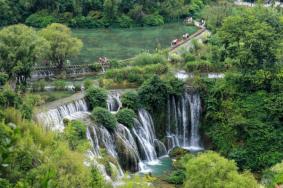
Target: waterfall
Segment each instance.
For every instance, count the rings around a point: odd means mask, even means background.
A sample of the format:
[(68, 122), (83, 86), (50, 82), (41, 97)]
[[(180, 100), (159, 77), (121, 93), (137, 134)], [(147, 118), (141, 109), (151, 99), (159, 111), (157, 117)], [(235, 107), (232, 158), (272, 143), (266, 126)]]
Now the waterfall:
[(122, 104), (120, 98), (120, 93), (116, 91), (111, 92), (109, 95), (108, 93), (107, 103), (108, 109), (110, 112), (114, 112), (114, 113), (119, 111), (122, 106)]
[(87, 115), (88, 115), (88, 110), (86, 101), (84, 99), (80, 99), (70, 103), (59, 106), (53, 109), (51, 109), (45, 112), (41, 112), (36, 115), (36, 117), (37, 121), (49, 129), (63, 131), (64, 127), (64, 123), (63, 122), (64, 118), (70, 119), (71, 120), (83, 118)]
[(190, 93), (184, 92), (182, 96), (178, 97), (174, 96), (170, 96), (167, 101), (168, 109), (167, 108), (168, 117), (166, 143), (168, 149), (171, 149), (177, 146), (189, 149), (190, 150), (202, 150), (200, 144), (199, 127), (199, 123), (201, 108), (200, 96), (196, 93)]

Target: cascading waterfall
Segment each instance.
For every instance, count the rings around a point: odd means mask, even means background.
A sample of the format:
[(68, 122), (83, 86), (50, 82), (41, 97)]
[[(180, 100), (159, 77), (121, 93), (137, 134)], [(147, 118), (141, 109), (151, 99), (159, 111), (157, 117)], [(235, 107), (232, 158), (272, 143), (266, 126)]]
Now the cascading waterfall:
[(51, 109), (46, 112), (41, 112), (36, 115), (36, 117), (37, 121), (49, 129), (63, 131), (64, 127), (64, 123), (63, 122), (64, 118), (71, 119), (69, 120), (79, 119), (83, 118), (88, 115), (88, 109), (86, 101), (84, 99), (80, 99), (70, 103), (59, 106), (57, 108)]
[(167, 134), (166, 139), (167, 137), (167, 149), (171, 149), (177, 146), (185, 148), (194, 151), (199, 150), (203, 150), (200, 144), (199, 127), (199, 122), (201, 110), (201, 105), (200, 98), (199, 94), (195, 93), (189, 93), (185, 92), (181, 97), (171, 96), (169, 97), (167, 102), (168, 106), (168, 112), (167, 110), (168, 115)]
[(122, 106), (122, 104), (120, 98), (120, 93), (116, 91), (111, 92), (108, 96), (107, 101), (108, 111), (109, 109), (109, 111), (114, 113), (119, 111)]

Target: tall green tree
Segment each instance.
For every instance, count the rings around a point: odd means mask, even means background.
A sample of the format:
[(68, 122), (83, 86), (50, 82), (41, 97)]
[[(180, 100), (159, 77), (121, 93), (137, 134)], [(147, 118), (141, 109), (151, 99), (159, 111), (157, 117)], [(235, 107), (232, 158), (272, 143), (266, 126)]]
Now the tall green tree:
[(71, 30), (68, 27), (61, 24), (54, 23), (45, 28), (40, 31), (40, 35), (48, 41), (51, 47), (49, 52), (48, 54), (48, 58), (52, 64), (56, 66), (61, 70), (63, 69), (64, 65), (66, 62), (66, 60), (79, 54), (83, 44), (81, 40), (77, 38), (72, 36)]
[(36, 62), (38, 62), (46, 56), (46, 52), (48, 52), (50, 47), (47, 41), (42, 37), (38, 36), (35, 30), (31, 28), (21, 24), (15, 25), (4, 28), (0, 31), (0, 67), (1, 71), (6, 73), (8, 76), (10, 81), (14, 83), (20, 83), (25, 84), (27, 80), (30, 76), (32, 69)]
[(186, 175), (185, 188), (192, 188), (190, 187), (199, 188), (220, 188), (218, 187), (227, 188), (258, 188), (259, 186), (256, 181), (254, 177), (249, 173), (238, 174), (237, 167), (234, 161), (228, 160), (216, 153), (212, 152), (208, 152), (199, 155), (196, 157), (189, 160), (186, 165)]

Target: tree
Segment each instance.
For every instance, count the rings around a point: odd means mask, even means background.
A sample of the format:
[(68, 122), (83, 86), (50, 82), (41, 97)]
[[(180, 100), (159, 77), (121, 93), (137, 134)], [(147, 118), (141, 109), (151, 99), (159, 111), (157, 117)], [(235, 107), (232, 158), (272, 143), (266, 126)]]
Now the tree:
[(139, 88), (138, 92), (141, 102), (148, 108), (154, 111), (155, 110), (165, 106), (168, 94), (168, 88), (164, 81), (163, 81), (156, 75), (154, 75), (143, 83), (143, 85)]
[(237, 167), (234, 161), (228, 160), (222, 157), (218, 154), (214, 152), (207, 152), (201, 154), (196, 157), (189, 160), (186, 165), (186, 175), (185, 188), (191, 188), (189, 187), (200, 188), (204, 187), (209, 188), (220, 188), (218, 187), (227, 188), (254, 188), (259, 187), (256, 181), (252, 175), (246, 172), (240, 175), (237, 171)]
[(117, 121), (122, 124), (128, 127), (128, 128), (132, 128), (134, 125), (134, 119), (136, 116), (135, 112), (131, 109), (126, 108), (119, 110), (117, 114), (116, 115)]
[(40, 31), (40, 35), (46, 39), (50, 44), (51, 48), (50, 52), (48, 53), (48, 57), (52, 64), (56, 66), (61, 70), (62, 70), (67, 59), (68, 59), (79, 54), (81, 49), (83, 45), (80, 39), (78, 39), (72, 36), (71, 30), (67, 27), (61, 24), (54, 23), (45, 28)]
[(118, 11), (119, 3), (121, 3), (117, 0), (104, 0), (104, 4), (103, 5), (105, 17), (111, 22), (114, 20), (117, 15)]
[(47, 41), (43, 38), (37, 35), (36, 31), (31, 28), (21, 24), (15, 25), (4, 28), (0, 31), (0, 63), (1, 71), (5, 72), (8, 76), (9, 80), (15, 82), (19, 83), (26, 84), (26, 81), (30, 76), (33, 66), (46, 55), (46, 51), (48, 51), (50, 46)]
[(267, 23), (258, 19), (258, 18), (253, 15), (247, 12), (244, 16), (240, 16), (240, 15), (228, 17), (224, 22), (222, 27), (218, 33), (219, 38), (221, 43), (225, 49), (224, 53), (226, 57), (233, 59), (233, 64), (242, 72), (252, 72), (256, 70), (264, 68), (269, 70), (273, 68), (275, 64), (276, 60), (276, 50), (274, 50), (278, 48), (278, 43), (277, 41), (279, 36), (273, 27)]
[(117, 122), (116, 117), (112, 114), (107, 109), (100, 107), (95, 107), (92, 112), (91, 116), (96, 124), (99, 125), (101, 125), (110, 130), (111, 130), (115, 129)]

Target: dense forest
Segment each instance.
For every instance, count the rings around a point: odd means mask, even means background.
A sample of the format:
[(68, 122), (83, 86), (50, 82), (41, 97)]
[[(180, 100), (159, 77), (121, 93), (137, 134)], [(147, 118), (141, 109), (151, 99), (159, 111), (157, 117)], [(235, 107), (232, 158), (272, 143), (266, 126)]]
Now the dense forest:
[[(161, 187), (210, 188), (281, 188), (283, 184), (283, 11), (281, 7), (266, 7), (260, 3), (253, 7), (237, 6), (228, 1), (172, 0), (159, 1), (93, 0), (0, 0), (0, 22), (1, 26), (0, 35), (0, 188), (49, 188), (58, 187), (105, 188), (110, 187), (133, 188)], [(69, 75), (66, 68), (69, 59), (82, 53), (84, 44), (80, 38), (73, 35), (72, 27), (92, 28), (114, 26), (122, 27), (141, 26), (156, 26), (187, 17), (192, 14), (197, 23), (201, 23), (201, 19), (205, 19), (205, 26), (194, 25), (190, 22), (188, 27), (196, 27), (197, 31), (188, 38), (183, 40), (179, 48), (175, 46), (168, 49), (156, 49), (155, 53), (143, 52), (126, 61), (112, 59), (104, 65), (98, 62), (88, 65), (91, 74), (77, 76), (75, 70)], [(49, 69), (43, 78), (33, 76), (36, 68), (44, 66)], [(156, 173), (151, 166), (162, 169)], [(164, 165), (164, 159), (169, 161), (169, 167)], [(75, 68), (83, 69), (83, 66), (75, 65)], [(55, 68), (54, 75), (49, 74)]]
[(112, 25), (115, 25), (119, 27), (130, 27), (136, 25), (147, 25), (152, 26), (161, 25), (167, 22), (186, 17), (186, 16), (195, 14), (208, 3), (208, 1), (196, 0), (184, 0), (144, 1), (112, 0), (34, 0), (2, 0), (0, 3), (0, 26), (18, 23), (25, 23), (30, 26), (37, 27), (45, 27), (49, 24), (54, 22), (66, 24), (71, 27), (87, 28), (108, 27)]

